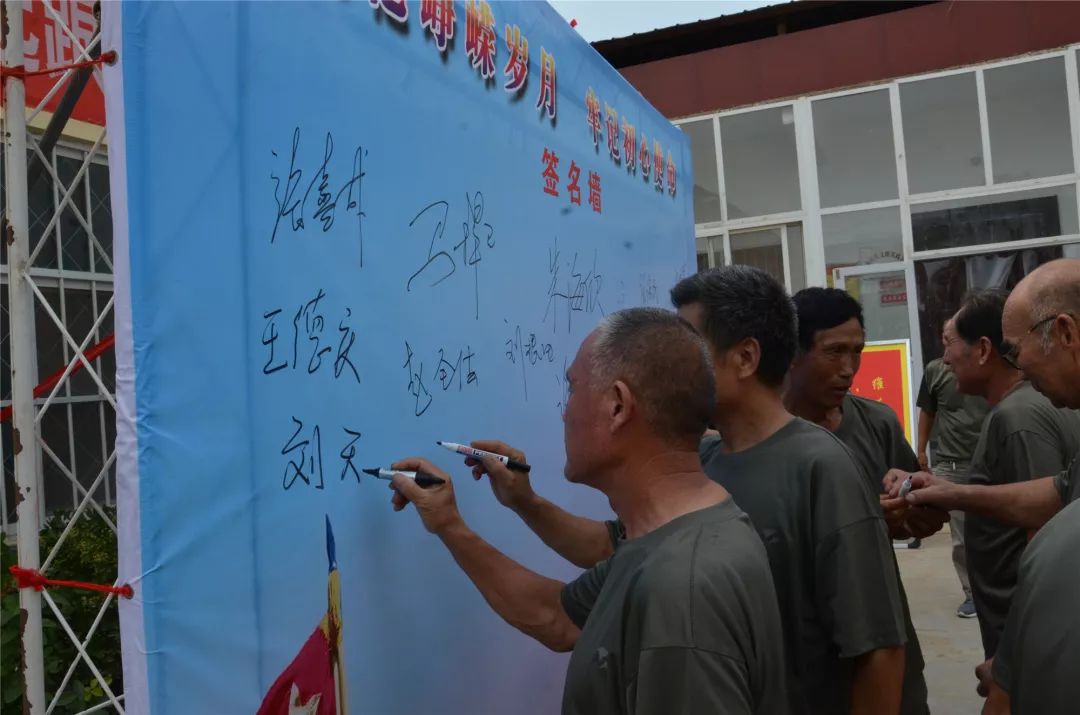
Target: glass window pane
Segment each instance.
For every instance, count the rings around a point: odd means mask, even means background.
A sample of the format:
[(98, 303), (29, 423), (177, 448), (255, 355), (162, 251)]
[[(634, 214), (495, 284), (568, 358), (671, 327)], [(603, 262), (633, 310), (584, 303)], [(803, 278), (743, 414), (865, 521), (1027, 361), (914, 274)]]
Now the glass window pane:
[(1057, 57), (988, 70), (984, 73), (994, 182), (1004, 182), (1073, 173), (1073, 162), (1063, 58)]
[(63, 196), (69, 189), (72, 191), (70, 203), (65, 205), (59, 222), (62, 254), (62, 269), (67, 270), (90, 271), (90, 264), (88, 235), (83, 225), (78, 219), (71, 205), (76, 206), (85, 219), (86, 213), (86, 174), (72, 189), (72, 183), (81, 165), (81, 161), (60, 154), (57, 158), (57, 169), (61, 184), (58, 188), (57, 201), (63, 200)]
[(894, 271), (885, 273), (849, 277), (844, 288), (861, 302), (863, 308), (866, 331), (866, 340), (873, 341), (910, 339), (910, 323), (907, 309), (908, 291), (904, 271)]
[[(77, 344), (81, 344), (93, 324), (95, 316), (89, 290), (65, 288), (65, 308), (66, 312), (65, 325)], [(84, 368), (70, 375), (71, 395), (93, 395), (99, 393), (99, 389), (90, 374)], [(67, 352), (68, 360), (74, 359), (74, 350), (69, 348)], [(53, 370), (62, 368), (65, 364), (62, 360), (58, 360)], [(96, 344), (97, 340), (92, 338), (87, 347)]]
[(722, 220), (714, 135), (712, 119), (684, 123), (680, 127), (690, 138), (694, 177), (694, 214), (696, 223), (714, 222)]
[[(72, 404), (72, 432), (74, 439), (74, 468), (77, 479), (85, 488), (89, 489), (104, 464), (105, 456), (102, 451), (102, 434), (103, 426), (98, 402), (81, 402)], [(104, 479), (93, 495), (101, 503), (105, 502)]]
[(910, 193), (921, 193), (981, 185), (985, 183), (976, 81), (974, 73), (968, 73), (900, 84), (901, 109), (909, 189)]
[(911, 209), (914, 249), (918, 251), (1075, 234), (1079, 232), (1075, 186), (1067, 185), (1018, 192), (913, 205)]
[[(95, 236), (103, 249), (108, 255), (110, 262), (112, 257), (112, 223), (108, 169), (106, 165), (94, 163), (89, 168), (89, 175), (91, 214), (90, 220)], [(110, 273), (109, 265), (94, 248), (94, 271)]]
[[(116, 365), (115, 349), (110, 348), (102, 353), (101, 357), (94, 363), (105, 386), (111, 393), (115, 393)], [(114, 333), (114, 314), (112, 308), (103, 320), (92, 343), (95, 344), (106, 337)], [(98, 314), (103, 311), (112, 295), (111, 291), (98, 288), (97, 293), (97, 308)]]
[(40, 420), (42, 441), (60, 461), (62, 469), (44, 448), (41, 456), (46, 510), (50, 512), (60, 509), (72, 509), (74, 505), (74, 487), (66, 475), (64, 469), (71, 469), (71, 456), (69, 446), (68, 411), (71, 404), (52, 403)]
[(998, 251), (974, 255), (916, 261), (914, 265), (915, 278), (920, 298), (918, 305), (920, 334), (924, 361), (928, 362), (942, 356), (941, 334), (944, 324), (958, 309), (964, 296), (971, 290), (994, 288), (1010, 290), (1025, 276), (1041, 264), (1066, 256), (1080, 244), (1045, 246), (1030, 249)]
[(834, 268), (847, 266), (900, 261), (903, 257), (900, 211), (898, 207), (885, 208), (824, 215), (822, 219), (823, 237), (827, 271), (830, 276)]
[(712, 268), (723, 267), (725, 263), (722, 235), (715, 235), (711, 236), (704, 236), (696, 238), (697, 250), (697, 260), (699, 272)]
[(801, 224), (792, 224), (787, 226), (788, 252), (791, 281), (788, 290), (792, 294), (806, 287), (806, 277), (805, 254), (803, 243), (803, 234)]
[(730, 234), (732, 263), (736, 265), (748, 265), (764, 270), (780, 282), (784, 283), (783, 257), (781, 239), (781, 232), (779, 228), (769, 228)]
[(720, 118), (725, 188), (729, 220), (799, 210), (801, 205), (795, 137), (793, 107), (785, 106)]
[(875, 91), (816, 101), (812, 105), (817, 164), (821, 205), (828, 207), (898, 198), (895, 156), (889, 95), (887, 90)]
[[(49, 316), (41, 302), (35, 297), (34, 306), (37, 347), (37, 359), (38, 379), (42, 380), (64, 366), (64, 341), (60, 331), (53, 319)], [(57, 316), (61, 316), (59, 292), (56, 288), (44, 287), (40, 290), (48, 302), (50, 308)], [(65, 395), (64, 387), (58, 395)]]
[[(41, 241), (45, 242), (33, 264), (34, 267), (57, 268), (58, 264), (56, 244), (56, 229), (55, 225), (47, 237), (42, 235), (53, 216), (55, 203), (54, 196), (54, 184), (48, 170), (42, 170), (36, 181), (28, 190), (29, 230), (29, 245), (32, 253)], [(27, 164), (32, 164), (37, 153), (30, 152)]]

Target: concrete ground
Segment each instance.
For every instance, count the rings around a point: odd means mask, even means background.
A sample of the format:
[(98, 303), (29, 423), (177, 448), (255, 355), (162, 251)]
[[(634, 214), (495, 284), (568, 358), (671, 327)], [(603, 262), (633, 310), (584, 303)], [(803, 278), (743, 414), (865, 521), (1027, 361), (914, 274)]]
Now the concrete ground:
[(930, 709), (934, 715), (979, 715), (983, 700), (975, 693), (974, 667), (983, 660), (977, 619), (961, 619), (956, 616), (956, 609), (964, 598), (952, 563), (950, 534), (947, 526), (944, 531), (922, 542), (921, 548), (913, 550), (898, 549), (896, 553), (911, 611), (926, 663), (925, 673), (929, 694)]

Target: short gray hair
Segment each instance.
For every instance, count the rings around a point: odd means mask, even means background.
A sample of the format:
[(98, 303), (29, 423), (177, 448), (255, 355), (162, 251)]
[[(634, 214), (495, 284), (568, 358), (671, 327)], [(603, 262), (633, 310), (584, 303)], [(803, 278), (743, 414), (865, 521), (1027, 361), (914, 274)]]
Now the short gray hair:
[(659, 437), (697, 442), (707, 427), (715, 407), (715, 384), (708, 346), (690, 324), (672, 312), (658, 308), (629, 308), (607, 315), (596, 329), (590, 355), (592, 388), (603, 391), (617, 380), (625, 382), (640, 405), (645, 419)]

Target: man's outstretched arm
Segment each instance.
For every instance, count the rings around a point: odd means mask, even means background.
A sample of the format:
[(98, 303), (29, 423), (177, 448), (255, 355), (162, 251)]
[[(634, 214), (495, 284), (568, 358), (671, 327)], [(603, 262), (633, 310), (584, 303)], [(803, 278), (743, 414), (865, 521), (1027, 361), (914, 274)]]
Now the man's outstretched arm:
[(507, 557), (475, 534), (465, 523), (458, 510), (450, 477), (424, 460), (410, 459), (396, 463), (392, 468), (411, 471), (420, 470), (446, 479), (444, 484), (428, 488), (420, 488), (413, 480), (397, 474), (390, 485), (395, 491), (393, 501), (395, 510), (402, 510), (409, 502), (414, 505), (426, 528), (440, 538), (456, 561), (495, 612), (511, 625), (554, 651), (567, 651), (572, 649), (580, 633), (561, 605), (563, 583), (537, 574)]

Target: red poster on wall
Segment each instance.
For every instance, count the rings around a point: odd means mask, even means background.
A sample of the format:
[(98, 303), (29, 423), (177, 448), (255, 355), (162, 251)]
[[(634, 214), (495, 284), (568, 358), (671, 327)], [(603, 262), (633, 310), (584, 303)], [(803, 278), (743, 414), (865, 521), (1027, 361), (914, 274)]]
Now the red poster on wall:
[[(25, 4), (23, 13), (24, 61), (26, 71), (36, 71), (70, 64), (78, 60), (80, 50), (92, 41), (97, 25), (93, 12), (94, 2), (62, 0), (48, 0), (48, 9), (45, 2), (37, 1)], [(101, 126), (105, 125), (104, 96), (97, 79), (92, 75), (72, 113), (72, 118)], [(49, 93), (63, 72), (26, 78), (26, 105), (33, 109)], [(63, 94), (62, 87), (45, 106), (45, 111), (53, 111)]]
[(909, 340), (871, 343), (864, 348), (860, 369), (854, 378), (851, 392), (865, 398), (871, 399), (884, 403), (893, 409), (900, 421), (909, 442), (914, 445), (914, 432), (911, 415), (910, 369), (909, 354)]

